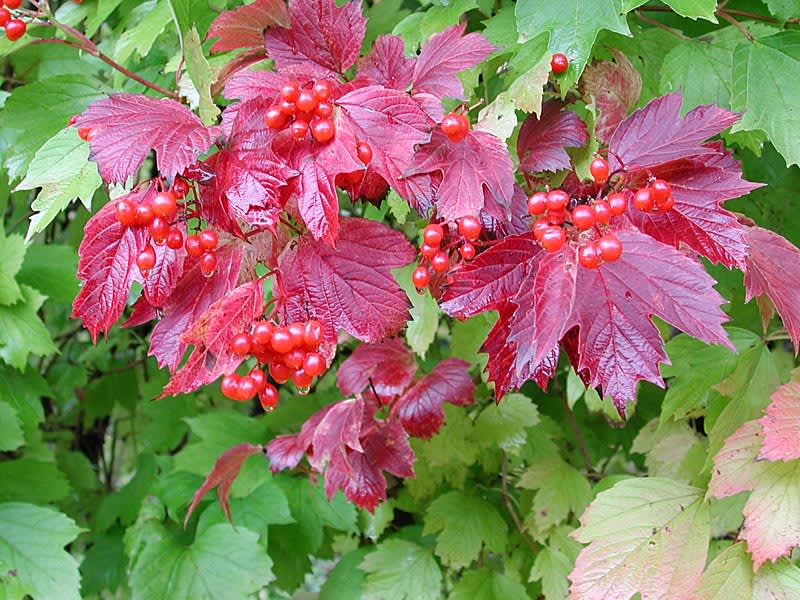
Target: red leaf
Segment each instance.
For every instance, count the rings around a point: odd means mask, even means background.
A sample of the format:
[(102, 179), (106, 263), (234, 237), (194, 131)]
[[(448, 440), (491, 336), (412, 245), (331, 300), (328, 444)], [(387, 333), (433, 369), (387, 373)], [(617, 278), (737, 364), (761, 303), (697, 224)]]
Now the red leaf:
[(417, 369), (416, 357), (399, 338), (393, 338), (376, 344), (360, 344), (346, 360), (339, 366), (336, 377), (339, 389), (344, 396), (356, 395), (368, 388), (371, 383), (379, 397), (391, 397), (401, 394), (411, 382)]
[(299, 167), (300, 175), (293, 181), (296, 190), (298, 210), (309, 231), (316, 240), (322, 240), (330, 245), (334, 245), (339, 235), (339, 209), (338, 198), (335, 186), (335, 175), (327, 172), (316, 156), (308, 155)]
[(764, 434), (763, 445), (758, 458), (773, 461), (783, 461), (800, 460), (800, 382), (793, 381), (777, 389), (771, 396), (771, 402), (765, 410), (766, 415), (760, 419)]
[(517, 144), (517, 150), (521, 170), (532, 173), (548, 171), (556, 171), (570, 168), (571, 160), (564, 148), (584, 146), (588, 140), (588, 134), (585, 123), (574, 113), (563, 109), (565, 104), (556, 100), (549, 100), (543, 104), (540, 116), (529, 115), (521, 128)]
[(270, 29), (264, 37), (268, 56), (275, 61), (278, 70), (288, 69), (296, 72), (344, 73), (354, 64), (358, 56), (366, 28), (366, 21), (361, 13), (361, 0), (348, 2), (337, 8), (335, 0), (291, 0), (289, 7), (291, 25), (290, 29)]
[(414, 93), (426, 92), (438, 97), (448, 96), (453, 98), (464, 99), (464, 89), (456, 75), (480, 63), (496, 49), (480, 33), (471, 33), (464, 36), (466, 22), (449, 28), (432, 36), (422, 48), (414, 66), (412, 89)]
[(149, 304), (154, 307), (162, 307), (167, 301), (177, 285), (184, 271), (184, 263), (186, 256), (185, 249), (182, 247), (176, 250), (171, 249), (164, 245), (154, 245), (156, 253), (156, 262), (146, 278), (141, 278), (144, 296)]
[(129, 317), (122, 325), (122, 327), (131, 328), (147, 323), (157, 318), (158, 314), (155, 308), (147, 302), (147, 300), (144, 296), (140, 296), (138, 300), (134, 303), (133, 308)]
[(702, 145), (704, 141), (726, 129), (738, 120), (738, 115), (713, 105), (698, 106), (683, 117), (679, 116), (683, 98), (680, 93), (673, 93), (655, 99), (620, 123), (609, 142), (609, 163), (612, 171), (622, 168), (629, 170), (651, 168), (667, 162), (702, 155), (713, 155), (719, 153), (713, 146)]
[(160, 397), (190, 392), (236, 369), (243, 359), (240, 355), (235, 354), (229, 349), (230, 340), (236, 335), (249, 327), (256, 318), (263, 316), (263, 282), (259, 279), (241, 285), (210, 306), (206, 311), (182, 336), (181, 341), (194, 346), (194, 350), (184, 366), (174, 374), (163, 390)]
[[(131, 283), (140, 276), (136, 260), (146, 243), (146, 232), (141, 228), (127, 228), (122, 226), (116, 218), (115, 202), (108, 202), (85, 224), (83, 237), (79, 249), (79, 262), (77, 276), (83, 285), (73, 303), (72, 318), (80, 318), (96, 343), (99, 332), (107, 333), (113, 324), (120, 318), (128, 300)], [(124, 197), (137, 205), (157, 192), (153, 184), (140, 188)]]
[(256, 0), (251, 4), (239, 7), (233, 10), (222, 12), (211, 24), (208, 30), (207, 38), (219, 38), (210, 48), (212, 53), (222, 52), (242, 48), (249, 48), (262, 47), (264, 43), (264, 32), (271, 27), (275, 26), (288, 27), (290, 22), (286, 4), (281, 0)]
[(183, 523), (185, 529), (194, 510), (207, 492), (216, 487), (219, 502), (229, 522), (233, 524), (231, 516), (228, 496), (231, 486), (239, 474), (244, 462), (252, 455), (264, 451), (263, 446), (244, 443), (234, 446), (220, 455), (211, 471), (201, 486), (194, 494)]
[(212, 142), (212, 134), (189, 109), (172, 100), (129, 94), (115, 94), (106, 99), (95, 102), (79, 117), (78, 126), (95, 129), (96, 133), (91, 141), (91, 156), (97, 163), (100, 174), (106, 182), (123, 183), (140, 168), (152, 148), (156, 151), (156, 162), (161, 175), (170, 178), (181, 172), (196, 160), (197, 155), (207, 151)]
[(326, 331), (331, 332), (342, 329), (363, 342), (377, 341), (395, 334), (404, 326), (408, 316), (407, 298), (392, 276), (391, 269), (406, 265), (414, 259), (415, 251), (403, 235), (380, 223), (364, 219), (346, 218), (341, 220), (341, 228), (336, 249), (307, 235), (298, 238), (296, 246), (285, 251), (280, 260), (280, 267), (287, 296), (288, 317), (293, 320), (316, 318), (324, 324)]
[(309, 462), (314, 469), (321, 472), (330, 461), (335, 460), (334, 455), (344, 456), (348, 449), (363, 452), (360, 440), (365, 408), (363, 399), (357, 398), (336, 403), (324, 409), (324, 416), (317, 422), (309, 441), (313, 451), (309, 456)]
[(278, 97), (281, 87), (290, 77), (273, 71), (256, 71), (246, 70), (235, 74), (226, 84), (224, 90), (224, 98), (239, 100), (243, 102), (258, 98), (262, 98), (269, 101)]
[(580, 91), (587, 101), (594, 99), (598, 114), (595, 126), (596, 138), (602, 142), (607, 142), (619, 124), (638, 101), (641, 93), (642, 85), (641, 77), (622, 52), (612, 48), (611, 52), (616, 61), (602, 61), (596, 62), (586, 68), (580, 80)]
[(748, 301), (754, 297), (764, 294), (768, 295), (782, 319), (795, 347), (800, 349), (800, 250), (778, 234), (758, 227), (754, 227), (746, 229), (746, 236), (750, 251), (746, 261), (746, 271), (744, 281)]
[(484, 205), (484, 187), (500, 206), (509, 206), (514, 190), (513, 166), (505, 143), (489, 133), (472, 129), (464, 140), (454, 143), (438, 128), (433, 131), (430, 142), (419, 148), (406, 176), (441, 171), (443, 178), (438, 188), (436, 206), (437, 214), (447, 220), (454, 220), (467, 215), (478, 215)]
[(469, 363), (455, 358), (449, 358), (442, 361), (427, 375), (421, 379), (394, 404), (392, 411), (399, 419), (401, 424), (410, 435), (427, 439), (436, 433), (444, 421), (445, 416), (441, 406), (446, 402), (461, 406), (472, 403), (475, 386), (469, 374)]
[(406, 57), (404, 51), (404, 43), (401, 37), (390, 35), (382, 35), (377, 38), (373, 44), (370, 54), (360, 63), (356, 81), (365, 85), (377, 85), (396, 90), (405, 91), (411, 84), (414, 70), (415, 58)]

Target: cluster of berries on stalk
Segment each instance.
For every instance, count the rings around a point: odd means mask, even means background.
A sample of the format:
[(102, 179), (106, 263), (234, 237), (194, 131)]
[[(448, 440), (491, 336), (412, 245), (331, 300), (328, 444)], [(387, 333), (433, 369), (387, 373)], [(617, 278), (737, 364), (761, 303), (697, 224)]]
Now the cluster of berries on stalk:
[(294, 140), (301, 142), (305, 140), (309, 131), (314, 140), (320, 143), (329, 142), (335, 135), (336, 128), (332, 119), (333, 113), (333, 106), (331, 102), (332, 86), (328, 80), (320, 80), (303, 87), (296, 80), (290, 80), (283, 85), (280, 91), (280, 100), (265, 113), (265, 123), (269, 128), (281, 130), (288, 127)]
[(13, 42), (21, 38), (25, 33), (27, 29), (27, 23), (12, 12), (20, 8), (23, 0), (3, 0), (0, 6), (0, 27), (4, 28), (5, 35), (8, 40)]
[(632, 200), (632, 205), (637, 209), (646, 212), (665, 212), (671, 209), (675, 203), (670, 184), (665, 180), (651, 178), (649, 185), (636, 191)]
[(261, 365), (267, 365), (268, 376), (277, 384), (285, 384), (291, 379), (300, 394), (306, 394), (315, 377), (322, 375), (328, 369), (324, 356), (318, 351), (323, 339), (322, 325), (317, 321), (295, 322), (283, 326), (264, 319), (253, 324), (250, 332), (239, 333), (230, 340), (230, 351), (241, 357), (253, 356), (259, 364), (242, 377), (236, 374), (225, 375), (221, 383), (221, 390), (224, 396), (234, 401), (247, 401), (258, 395), (262, 408), (268, 412), (274, 409), (278, 402), (279, 394), (276, 386), (269, 382)]
[[(421, 260), (419, 265), (412, 274), (413, 283), (417, 289), (421, 290), (428, 286), (431, 279), (431, 270), (435, 274), (445, 273), (450, 268), (450, 255), (447, 248), (441, 248), (445, 235), (445, 229), (441, 224), (431, 223), (426, 226), (423, 231), (423, 242), (420, 248)], [(476, 249), (474, 243), (480, 236), (482, 229), (481, 223), (477, 217), (468, 215), (458, 220), (458, 232), (464, 239), (458, 248), (458, 252), (462, 259), (466, 261), (472, 260), (476, 254)], [(428, 265), (423, 264), (427, 261)]]

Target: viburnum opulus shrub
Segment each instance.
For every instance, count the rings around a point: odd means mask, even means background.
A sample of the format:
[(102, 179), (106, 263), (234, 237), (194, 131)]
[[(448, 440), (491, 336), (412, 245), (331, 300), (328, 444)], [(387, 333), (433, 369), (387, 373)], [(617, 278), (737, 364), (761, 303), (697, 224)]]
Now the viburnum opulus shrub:
[[(286, 597), (304, 587), (322, 599), (622, 599), (800, 598), (800, 510), (800, 389), (793, 369), (800, 337), (800, 255), (796, 213), (800, 156), (800, 9), (791, 2), (563, 0), (434, 3), (309, 0), (199, 3), (179, 0), (63, 2), (5, 0), (0, 12), (5, 70), (0, 148), (5, 218), (0, 234), (0, 451), (0, 592), (9, 597), (245, 598), (264, 590)], [(30, 221), (26, 239), (13, 231)], [(91, 212), (69, 207), (78, 198)]]

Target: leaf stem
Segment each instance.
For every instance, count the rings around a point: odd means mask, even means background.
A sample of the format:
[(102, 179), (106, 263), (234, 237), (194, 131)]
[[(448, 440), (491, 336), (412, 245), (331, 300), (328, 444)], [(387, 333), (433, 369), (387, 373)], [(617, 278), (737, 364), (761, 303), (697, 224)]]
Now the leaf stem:
[(588, 474), (595, 473), (595, 469), (592, 463), (588, 448), (574, 414), (570, 407), (565, 394), (559, 394), (562, 405), (566, 413), (568, 423), (575, 436), (577, 445), (581, 452), (584, 464)]
[[(683, 40), (688, 40), (690, 39), (681, 32), (660, 22), (660, 21), (653, 19), (642, 14), (641, 10), (636, 10), (635, 13), (640, 20), (648, 24), (663, 30)], [(660, 8), (659, 6), (654, 8)]]
[(517, 512), (512, 503), (508, 488), (507, 475), (508, 461), (506, 453), (503, 453), (501, 473), (502, 496), (506, 507), (519, 533), (522, 538), (530, 548), (535, 555), (539, 552), (532, 540), (525, 533), (523, 524)]
[(755, 39), (749, 31), (738, 21), (730, 14), (725, 11), (717, 11), (718, 16), (729, 23), (741, 32), (750, 43), (754, 43)]

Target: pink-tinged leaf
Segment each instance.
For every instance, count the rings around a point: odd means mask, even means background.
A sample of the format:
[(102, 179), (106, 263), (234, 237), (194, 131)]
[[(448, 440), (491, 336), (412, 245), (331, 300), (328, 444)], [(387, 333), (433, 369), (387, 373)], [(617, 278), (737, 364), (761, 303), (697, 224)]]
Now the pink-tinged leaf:
[(339, 235), (339, 209), (338, 198), (335, 186), (335, 175), (328, 173), (315, 157), (309, 156), (299, 167), (300, 175), (294, 182), (297, 198), (297, 204), (300, 215), (311, 233), (316, 240), (322, 240), (330, 245), (334, 245)]
[(183, 273), (186, 253), (183, 247), (176, 250), (170, 249), (165, 244), (153, 246), (156, 252), (156, 265), (151, 269), (146, 277), (141, 277), (144, 296), (149, 304), (154, 307), (161, 307), (165, 305), (178, 283)]
[(264, 32), (268, 29), (275, 26), (288, 27), (290, 23), (289, 16), (286, 5), (282, 0), (256, 0), (251, 4), (245, 5), (229, 11), (222, 12), (211, 24), (208, 31), (207, 38), (219, 38), (211, 47), (210, 52), (214, 53), (245, 48), (264, 47)]
[(155, 307), (149, 304), (144, 296), (140, 296), (140, 298), (134, 303), (133, 308), (129, 317), (122, 325), (122, 327), (129, 328), (136, 327), (149, 322), (157, 318), (158, 314)]
[(156, 357), (160, 367), (168, 367), (172, 373), (176, 370), (187, 347), (181, 336), (215, 302), (237, 285), (242, 265), (242, 244), (226, 244), (216, 251), (217, 265), (213, 275), (207, 278), (203, 275), (198, 261), (190, 259), (179, 282), (163, 308), (163, 316), (156, 325), (151, 333), (149, 355)]
[(193, 512), (206, 493), (216, 487), (219, 502), (229, 522), (233, 523), (231, 515), (228, 496), (231, 486), (238, 475), (246, 459), (255, 454), (264, 451), (263, 446), (244, 443), (234, 446), (220, 455), (211, 471), (201, 486), (194, 494), (183, 523), (185, 529)]
[(161, 175), (170, 178), (180, 173), (210, 147), (212, 142), (212, 134), (189, 109), (170, 99), (157, 99), (141, 95), (127, 94), (115, 94), (106, 99), (95, 102), (79, 117), (78, 126), (91, 128), (97, 131), (90, 142), (92, 159), (97, 162), (99, 173), (107, 183), (123, 183), (140, 168), (151, 149), (155, 150), (157, 166)]
[(442, 407), (445, 402), (461, 406), (472, 403), (475, 386), (469, 373), (469, 363), (455, 358), (449, 358), (442, 361), (427, 375), (414, 384), (393, 406), (392, 411), (399, 419), (404, 429), (411, 435), (427, 439), (437, 432), (444, 421), (445, 416)]
[(432, 133), (431, 141), (418, 149), (407, 176), (436, 172), (442, 172), (442, 180), (437, 189), (436, 213), (446, 220), (454, 220), (467, 215), (478, 215), (484, 206), (484, 188), (488, 191), (502, 208), (509, 206), (514, 192), (514, 181), (513, 167), (506, 144), (498, 138), (486, 132), (472, 129), (463, 141), (453, 143), (438, 127)]
[(290, 78), (275, 71), (256, 71), (246, 70), (236, 74), (225, 84), (224, 95), (227, 99), (245, 101), (261, 98), (270, 101), (278, 97), (281, 87)]
[(611, 48), (615, 61), (602, 61), (596, 62), (586, 68), (580, 80), (580, 90), (587, 102), (594, 99), (598, 114), (595, 126), (596, 137), (601, 142), (608, 142), (619, 124), (638, 101), (642, 90), (642, 80), (640, 75), (622, 52)]
[(414, 70), (415, 58), (406, 57), (404, 51), (404, 43), (401, 37), (390, 35), (381, 35), (374, 41), (370, 54), (359, 64), (358, 75), (356, 81), (365, 85), (377, 85), (404, 92), (411, 84)]
[(233, 353), (230, 349), (230, 341), (235, 335), (249, 329), (253, 321), (263, 316), (263, 282), (259, 279), (241, 285), (210, 306), (196, 322), (192, 324), (182, 337), (180, 341), (195, 346), (192, 353), (184, 366), (174, 374), (162, 392), (161, 397), (191, 392), (223, 375), (233, 372), (243, 360), (241, 356)]
[(518, 138), (517, 149), (521, 170), (531, 173), (569, 169), (572, 161), (564, 148), (571, 147), (583, 147), (589, 138), (585, 123), (574, 113), (564, 109), (564, 104), (556, 100), (549, 100), (543, 104), (540, 116), (529, 115), (523, 124)]
[(365, 408), (364, 401), (359, 398), (342, 401), (326, 408), (323, 418), (317, 423), (310, 438), (310, 443), (313, 450), (309, 455), (309, 462), (314, 469), (321, 472), (330, 461), (334, 460), (334, 454), (340, 454), (339, 458), (344, 457), (348, 450), (364, 452), (360, 441)]
[(307, 451), (308, 445), (303, 443), (299, 435), (281, 435), (276, 437), (268, 444), (266, 452), (269, 458), (272, 472), (275, 473), (282, 470), (295, 468), (300, 462)]
[(331, 75), (347, 71), (357, 60), (366, 28), (366, 21), (361, 13), (361, 0), (347, 2), (338, 8), (334, 0), (291, 0), (289, 7), (291, 25), (290, 29), (270, 29), (265, 36), (265, 43), (268, 55), (274, 61), (279, 70), (289, 69), (298, 72), (305, 70), (327, 70)]
[(360, 344), (347, 359), (339, 367), (336, 375), (338, 388), (344, 396), (356, 395), (373, 386), (379, 397), (391, 397), (401, 394), (412, 381), (417, 369), (416, 359), (413, 353), (400, 338), (393, 338), (376, 344)]
[(795, 348), (800, 348), (800, 250), (783, 237), (771, 231), (757, 227), (747, 228), (746, 236), (749, 247), (749, 254), (746, 261), (745, 284), (747, 300), (765, 294), (769, 297), (780, 316), (791, 338)]
[(705, 564), (710, 533), (710, 516), (708, 504), (703, 502), (700, 490), (665, 478), (648, 477), (627, 479), (598, 494), (580, 518), (581, 525), (571, 536), (588, 546), (581, 549), (570, 576), (570, 600), (627, 600), (637, 594), (649, 600), (692, 600)]
[(464, 36), (466, 24), (462, 23), (448, 28), (432, 36), (422, 48), (414, 66), (412, 89), (414, 93), (424, 92), (439, 97), (448, 97), (464, 99), (464, 88), (457, 77), (458, 73), (471, 68), (480, 63), (496, 49), (485, 37), (478, 33), (470, 33)]
[(327, 331), (333, 332), (342, 329), (361, 341), (374, 342), (396, 334), (406, 323), (408, 316), (407, 298), (394, 279), (391, 270), (409, 264), (415, 257), (415, 251), (403, 235), (378, 222), (354, 218), (341, 219), (341, 227), (336, 249), (306, 234), (298, 239), (295, 247), (286, 249), (280, 260), (280, 267), (287, 296), (286, 305), (289, 319), (296, 320), (315, 318), (321, 321)]
[(678, 93), (672, 93), (655, 99), (620, 123), (609, 142), (609, 163), (612, 171), (622, 168), (630, 170), (651, 168), (667, 162), (702, 155), (711, 155), (719, 153), (712, 147), (703, 145), (704, 141), (728, 128), (738, 120), (738, 115), (713, 105), (698, 106), (681, 118), (682, 95)]
[(721, 498), (752, 490), (743, 510), (744, 522), (740, 537), (746, 541), (756, 570), (766, 561), (774, 562), (782, 556), (789, 556), (793, 548), (800, 546), (800, 522), (797, 518), (800, 502), (800, 460), (770, 462), (759, 458), (765, 437), (759, 419), (747, 422), (726, 440), (722, 448), (714, 458), (714, 467), (707, 494), (712, 497)]
[[(105, 334), (120, 317), (126, 305), (132, 282), (140, 276), (136, 260), (146, 243), (146, 233), (142, 228), (124, 228), (117, 219), (115, 210), (116, 202), (108, 202), (85, 224), (83, 237), (79, 249), (79, 263), (77, 276), (83, 285), (73, 303), (72, 317), (81, 319), (84, 325), (89, 331), (95, 343), (100, 332)], [(137, 205), (156, 194), (156, 186), (150, 185), (128, 194), (125, 198)]]
[(765, 409), (766, 415), (760, 419), (764, 434), (763, 447), (758, 458), (774, 461), (800, 460), (800, 382), (793, 381), (778, 389), (771, 397), (771, 404)]

